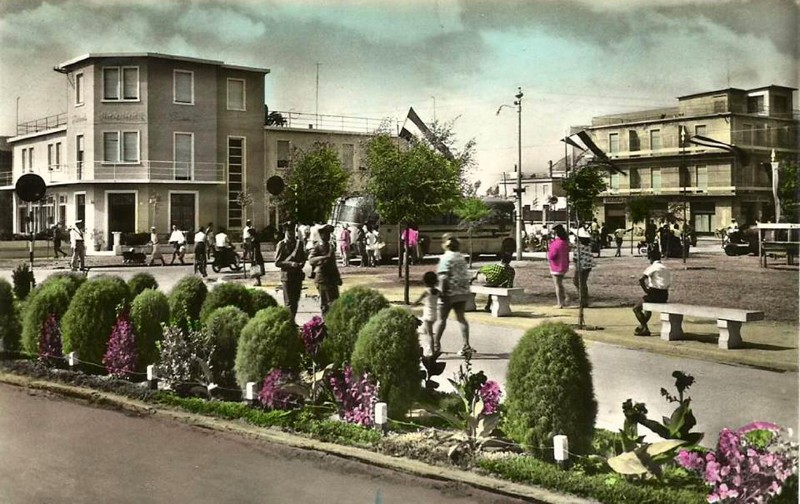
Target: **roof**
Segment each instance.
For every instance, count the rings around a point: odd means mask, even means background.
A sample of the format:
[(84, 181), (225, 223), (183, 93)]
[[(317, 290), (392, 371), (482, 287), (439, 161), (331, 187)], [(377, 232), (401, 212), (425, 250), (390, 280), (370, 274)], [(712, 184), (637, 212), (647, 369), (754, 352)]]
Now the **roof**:
[(270, 73), (270, 69), (266, 68), (252, 67), (226, 64), (222, 61), (181, 56), (148, 52), (133, 52), (131, 53), (88, 53), (64, 62), (54, 67), (55, 71), (67, 71), (72, 67), (79, 63), (93, 59), (104, 58), (132, 58), (136, 57), (143, 58), (149, 58), (166, 59), (218, 66), (225, 68), (263, 73), (266, 74)]
[(681, 100), (702, 96), (724, 93), (746, 93), (756, 91), (771, 89), (794, 91), (798, 89), (790, 87), (777, 85), (772, 84), (772, 85), (765, 86), (744, 90), (746, 89), (734, 88), (728, 88), (711, 91), (707, 91), (681, 96), (676, 99)]

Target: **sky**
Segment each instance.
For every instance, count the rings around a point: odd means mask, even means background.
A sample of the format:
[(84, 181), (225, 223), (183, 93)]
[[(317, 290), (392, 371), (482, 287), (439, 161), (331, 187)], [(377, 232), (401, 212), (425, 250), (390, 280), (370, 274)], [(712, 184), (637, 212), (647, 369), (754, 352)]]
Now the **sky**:
[[(502, 105), (513, 105), (518, 88), (522, 88), (522, 173), (546, 171), (548, 161), (563, 157), (563, 139), (570, 126), (590, 124), (593, 116), (677, 105), (678, 96), (732, 87), (747, 89), (773, 84), (799, 87), (800, 0), (231, 0), (223, 1), (161, 0), (1, 0), (0, 5), (0, 135), (13, 135), (18, 103), (20, 123), (67, 111), (64, 77), (52, 70), (55, 65), (90, 52), (156, 52), (224, 61), (230, 64), (269, 68), (264, 101), (273, 110), (353, 116), (403, 121), (412, 105), (424, 121), (452, 122), (457, 148), (473, 138), (476, 144), (476, 166), (470, 178), (481, 181), (484, 188), (496, 182), (502, 171), (513, 172), (518, 157), (518, 117), (514, 107), (497, 110)], [(800, 108), (795, 92), (794, 109)]]

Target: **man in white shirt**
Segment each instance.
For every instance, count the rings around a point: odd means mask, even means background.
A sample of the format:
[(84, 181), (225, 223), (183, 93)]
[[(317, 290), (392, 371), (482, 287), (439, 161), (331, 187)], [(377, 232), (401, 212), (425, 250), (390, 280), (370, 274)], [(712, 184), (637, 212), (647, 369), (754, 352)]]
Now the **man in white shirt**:
[(72, 250), (72, 255), (70, 264), (73, 271), (77, 270), (79, 265), (82, 272), (85, 267), (85, 245), (83, 231), (83, 224), (82, 220), (78, 220), (69, 228), (70, 239), (70, 243)]
[(215, 249), (220, 250), (230, 247), (230, 242), (224, 228), (225, 227), (221, 227), (215, 236)]
[(206, 244), (206, 234), (201, 226), (194, 235), (194, 273), (200, 273), (203, 278), (207, 277), (207, 267)]
[(668, 268), (661, 263), (661, 255), (658, 249), (652, 249), (647, 256), (651, 264), (643, 273), (639, 280), (640, 285), (645, 293), (641, 301), (638, 302), (633, 309), (635, 315), (640, 325), (634, 330), (634, 334), (638, 336), (648, 336), (651, 334), (647, 325), (652, 313), (643, 309), (643, 303), (647, 302), (654, 303), (666, 303), (668, 300), (668, 290), (671, 284), (671, 273)]
[(172, 231), (170, 236), (169, 241), (173, 246), (173, 253), (170, 265), (174, 263), (177, 256), (181, 264), (185, 264), (183, 260), (185, 250), (185, 246), (186, 240), (184, 233), (178, 229), (177, 225), (173, 224)]
[(250, 235), (250, 231), (252, 228), (252, 222), (249, 218), (242, 230), (242, 236), (244, 247), (244, 252), (243, 259), (246, 260), (251, 257), (252, 249), (252, 240)]

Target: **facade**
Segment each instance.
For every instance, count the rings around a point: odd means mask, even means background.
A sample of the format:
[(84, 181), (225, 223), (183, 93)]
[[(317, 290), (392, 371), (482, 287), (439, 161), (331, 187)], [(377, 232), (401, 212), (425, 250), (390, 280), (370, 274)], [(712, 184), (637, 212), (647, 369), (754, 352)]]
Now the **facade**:
[[(167, 233), (173, 223), (187, 232), (207, 223), (237, 231), (249, 217), (258, 229), (275, 222), (277, 203), (265, 190), (268, 177), (285, 173), (288, 153), (322, 140), (330, 143), (341, 152), (344, 166), (352, 171), (354, 185), (363, 184), (361, 148), (367, 130), (347, 133), (346, 128), (319, 129), (320, 115), (301, 127), (299, 115), (291, 113), (282, 125), (265, 126), (264, 81), (269, 69), (236, 66), (217, 61), (152, 53), (87, 54), (56, 66), (54, 70), (64, 74), (67, 93), (66, 113), (19, 125), (17, 135), (8, 140), (14, 152), (11, 176), (0, 182), (0, 197), (12, 195), (14, 233), (28, 232), (27, 216), (33, 212), (33, 230), (42, 230), (58, 220), (68, 224), (83, 219), (89, 241), (100, 241), (109, 249), (113, 243), (113, 233), (144, 233), (154, 225), (160, 233)], [(42, 175), (48, 188), (44, 201), (30, 206), (13, 196), (14, 184), (22, 174), (31, 172)], [(249, 204), (242, 206), (240, 194), (249, 194)], [(344, 126), (344, 117), (335, 122)]]
[[(521, 185), (523, 189), (522, 200), (523, 220), (529, 224), (544, 224), (556, 221), (564, 221), (566, 217), (566, 199), (562, 184), (565, 171), (566, 161), (562, 158), (555, 163), (550, 162), (546, 173), (523, 173), (521, 179)], [(516, 172), (505, 173), (497, 183), (500, 197), (514, 200), (517, 183)]]
[[(777, 161), (796, 161), (800, 152), (798, 145), (798, 122), (793, 113), (793, 88), (773, 85), (749, 90), (727, 89), (678, 97), (678, 107), (592, 118), (592, 126), (582, 127), (623, 173), (608, 177), (608, 190), (600, 195), (597, 217), (612, 228), (632, 226), (626, 204), (633, 197), (647, 196), (652, 202), (652, 215), (656, 217), (671, 212), (681, 218), (685, 207), (687, 219), (698, 233), (711, 233), (735, 219), (741, 224), (751, 224), (758, 220), (765, 222), (774, 217), (769, 161), (774, 150)], [(733, 147), (726, 149), (691, 143), (697, 137), (705, 137)], [(682, 128), (685, 132), (684, 143), (680, 139)]]

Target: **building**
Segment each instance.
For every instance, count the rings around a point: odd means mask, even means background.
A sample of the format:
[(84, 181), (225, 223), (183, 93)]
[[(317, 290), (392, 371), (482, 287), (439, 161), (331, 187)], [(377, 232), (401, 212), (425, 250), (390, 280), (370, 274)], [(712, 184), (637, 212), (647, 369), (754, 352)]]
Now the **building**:
[[(361, 140), (367, 135), (367, 120), (315, 115), (310, 123), (301, 114), (285, 113), (277, 124), (266, 117), (264, 102), (264, 80), (270, 69), (238, 66), (218, 61), (154, 53), (98, 53), (81, 56), (56, 66), (54, 70), (65, 75), (67, 101), (66, 112), (18, 125), (17, 135), (8, 140), (13, 149), (13, 165), (11, 177), (1, 182), (0, 195), (13, 193), (14, 183), (23, 173), (36, 172), (44, 178), (48, 189), (44, 202), (30, 206), (13, 196), (13, 232), (25, 232), (27, 214), (33, 212), (33, 227), (40, 231), (56, 221), (84, 220), (88, 238), (111, 248), (114, 233), (147, 233), (152, 225), (165, 234), (174, 223), (187, 232), (212, 221), (217, 226), (239, 231), (249, 217), (258, 228), (275, 222), (277, 203), (265, 190), (267, 178), (285, 171), (290, 153), (319, 141), (329, 142), (341, 152), (344, 166), (354, 172), (354, 185), (362, 184)], [(330, 130), (320, 129), (320, 120), (331, 122)], [(359, 131), (346, 131), (352, 121)]]
[[(682, 219), (685, 205), (687, 219), (699, 233), (712, 233), (718, 228), (726, 226), (734, 219), (744, 224), (770, 220), (774, 215), (769, 163), (773, 150), (778, 161), (798, 161), (798, 120), (793, 114), (793, 88), (772, 85), (748, 90), (730, 88), (678, 97), (677, 107), (595, 117), (590, 126), (582, 128), (622, 172), (608, 177), (608, 190), (600, 195), (597, 217), (612, 228), (632, 226), (626, 203), (632, 198), (643, 196), (650, 198), (652, 215), (656, 217), (672, 212)], [(702, 137), (713, 140), (699, 146)], [(580, 155), (580, 151), (573, 149), (573, 156)]]
[[(523, 219), (526, 224), (545, 224), (566, 220), (566, 199), (562, 184), (566, 166), (565, 159), (563, 158), (554, 163), (549, 161), (548, 172), (542, 172), (522, 173), (521, 180), (522, 192), (522, 209)], [(514, 199), (517, 186), (517, 172), (503, 173), (503, 175), (497, 184), (499, 191), (498, 196), (510, 199)]]

